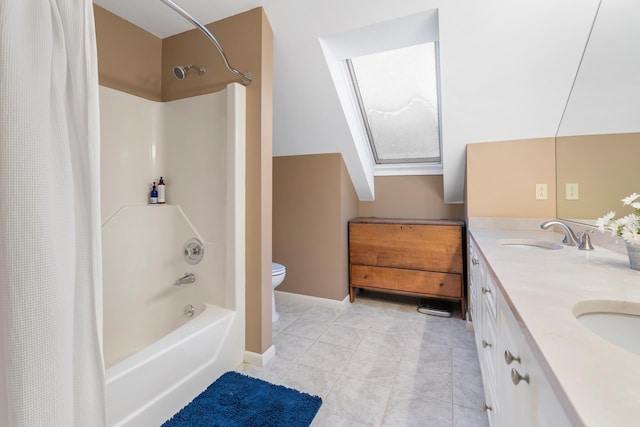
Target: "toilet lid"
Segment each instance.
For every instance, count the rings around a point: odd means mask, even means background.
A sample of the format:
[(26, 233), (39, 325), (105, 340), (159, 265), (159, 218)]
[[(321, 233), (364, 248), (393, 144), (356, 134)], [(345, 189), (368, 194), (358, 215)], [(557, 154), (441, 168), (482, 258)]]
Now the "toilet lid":
[(272, 275), (276, 274), (280, 274), (286, 271), (285, 266), (282, 265), (274, 262), (272, 262)]

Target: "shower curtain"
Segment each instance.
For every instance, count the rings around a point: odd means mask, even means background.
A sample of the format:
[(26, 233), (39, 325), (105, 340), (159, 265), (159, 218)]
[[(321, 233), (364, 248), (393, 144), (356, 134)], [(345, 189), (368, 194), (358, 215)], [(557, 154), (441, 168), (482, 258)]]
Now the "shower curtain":
[(92, 4), (91, 0), (0, 0), (0, 426), (105, 426), (104, 372), (102, 354), (102, 302), (99, 194), (99, 123), (97, 58)]

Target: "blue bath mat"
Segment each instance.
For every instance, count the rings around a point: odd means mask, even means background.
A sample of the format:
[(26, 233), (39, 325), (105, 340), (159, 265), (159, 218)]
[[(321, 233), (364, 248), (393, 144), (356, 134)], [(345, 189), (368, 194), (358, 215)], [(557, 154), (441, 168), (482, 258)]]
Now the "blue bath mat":
[(168, 421), (161, 427), (271, 427), (282, 426), (293, 427), (310, 425), (322, 403), (321, 398), (234, 372), (226, 372), (190, 403)]

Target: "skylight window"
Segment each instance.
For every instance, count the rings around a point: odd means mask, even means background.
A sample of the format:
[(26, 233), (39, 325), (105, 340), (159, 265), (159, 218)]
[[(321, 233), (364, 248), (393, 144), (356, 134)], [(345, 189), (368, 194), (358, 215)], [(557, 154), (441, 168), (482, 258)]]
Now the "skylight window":
[(435, 42), (423, 44), (347, 59), (349, 69), (376, 164), (421, 163), (437, 163), (441, 162), (440, 145), (438, 82), (436, 47)]

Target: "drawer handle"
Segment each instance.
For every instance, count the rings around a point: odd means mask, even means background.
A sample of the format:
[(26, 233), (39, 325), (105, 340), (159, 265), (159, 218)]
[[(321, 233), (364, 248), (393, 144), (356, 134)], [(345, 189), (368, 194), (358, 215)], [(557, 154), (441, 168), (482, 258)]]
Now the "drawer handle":
[(492, 293), (491, 290), (485, 287), (482, 287), (481, 290), (483, 294), (490, 293)]
[(483, 348), (492, 347), (492, 344), (483, 339), (482, 342), (482, 344)]
[(488, 403), (484, 402), (482, 407), (483, 411), (487, 412), (488, 411), (492, 411), (492, 407), (486, 404)]
[(368, 274), (365, 274), (364, 277), (364, 279), (367, 279), (368, 278)]
[(518, 385), (522, 380), (528, 384), (530, 383), (530, 379), (529, 374), (525, 374), (523, 377), (515, 368), (512, 368), (511, 373), (511, 378), (514, 385)]
[(509, 350), (505, 350), (504, 354), (504, 358), (507, 365), (508, 365), (515, 361), (519, 363), (521, 363), (521, 360), (519, 356), (514, 356)]
[(474, 258), (473, 260), (472, 258), (472, 263), (473, 265), (477, 265), (479, 264), (479, 260)]

